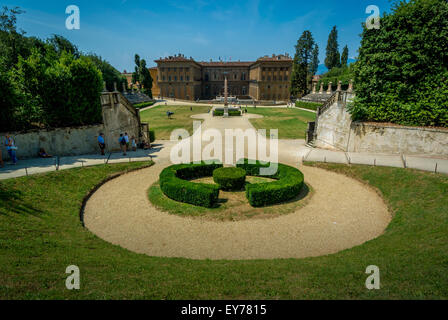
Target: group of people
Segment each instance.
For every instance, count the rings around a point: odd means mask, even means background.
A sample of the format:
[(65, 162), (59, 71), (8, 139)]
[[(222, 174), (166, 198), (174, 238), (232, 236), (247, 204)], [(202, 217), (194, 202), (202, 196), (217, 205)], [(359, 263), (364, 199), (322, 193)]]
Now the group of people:
[[(122, 151), (124, 156), (126, 156), (129, 150), (136, 151), (138, 146), (143, 149), (149, 149), (150, 145), (147, 143), (141, 143), (138, 145), (135, 136), (132, 136), (131, 139), (126, 131), (124, 134), (120, 134), (120, 137), (118, 138), (118, 142)], [(101, 154), (102, 155), (104, 155), (106, 146), (105, 141), (104, 135), (105, 134), (101, 133), (98, 137), (98, 143), (100, 148)]]

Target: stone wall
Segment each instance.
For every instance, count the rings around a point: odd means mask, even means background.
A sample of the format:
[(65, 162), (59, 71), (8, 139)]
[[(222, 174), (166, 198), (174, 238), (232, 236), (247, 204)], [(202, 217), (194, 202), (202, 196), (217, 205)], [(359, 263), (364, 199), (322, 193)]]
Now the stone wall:
[[(121, 93), (117, 92), (104, 92), (101, 96), (103, 123), (98, 125), (63, 128), (59, 128), (52, 130), (33, 130), (25, 133), (15, 132), (9, 133), (15, 140), (18, 148), (17, 155), (19, 159), (36, 157), (40, 148), (44, 148), (48, 153), (57, 156), (63, 156), (87, 154), (99, 153), (99, 149), (97, 139), (100, 132), (105, 133), (106, 147), (106, 151), (117, 151), (121, 149), (118, 140), (121, 133), (127, 132), (130, 138), (134, 135), (139, 142), (141, 137), (145, 137), (142, 133), (139, 113)], [(0, 133), (2, 156), (4, 160), (8, 159), (8, 155), (4, 145), (5, 139), (5, 133)]]
[(314, 145), (319, 148), (334, 149), (350, 152), (381, 153), (394, 154), (425, 155), (448, 156), (448, 129), (439, 128), (411, 127), (373, 123), (352, 122), (351, 117), (346, 108), (346, 101), (350, 101), (352, 96), (341, 91), (339, 99), (333, 99), (317, 117), (314, 140)]
[[(52, 130), (35, 130), (24, 133), (9, 133), (15, 140), (17, 147), (18, 145), (17, 155), (19, 159), (37, 157), (40, 148), (44, 148), (48, 153), (57, 156), (88, 154), (98, 152), (98, 147), (97, 138), (100, 132), (104, 130), (104, 126), (101, 124), (98, 125), (66, 128), (60, 128)], [(1, 132), (1, 142), (2, 156), (4, 160), (8, 159), (8, 155), (5, 146), (5, 134)]]
[(348, 149), (351, 152), (393, 153), (448, 156), (448, 129), (438, 129), (419, 127), (394, 126), (371, 123), (361, 123), (353, 122), (350, 128), (350, 139)]

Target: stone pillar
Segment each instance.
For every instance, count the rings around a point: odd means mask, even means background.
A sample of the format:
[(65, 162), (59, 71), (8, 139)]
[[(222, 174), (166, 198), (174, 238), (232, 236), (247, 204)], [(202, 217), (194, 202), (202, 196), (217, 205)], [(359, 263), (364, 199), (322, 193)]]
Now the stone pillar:
[(119, 91), (117, 89), (117, 84), (118, 83), (114, 82), (114, 92), (115, 92)]
[(103, 83), (103, 92), (107, 92), (106, 82), (104, 80)]
[(125, 82), (122, 82), (123, 92), (124, 93), (126, 93), (126, 86)]
[(320, 87), (319, 94), (323, 94), (324, 92), (324, 87), (322, 86), (324, 86), (323, 82), (321, 82)]
[(316, 89), (317, 83), (315, 82), (313, 82), (313, 87), (312, 94), (316, 94)]
[(350, 93), (354, 92), (353, 91), (353, 80), (350, 80), (349, 85), (347, 92)]
[(332, 82), (329, 82), (327, 92), (327, 94), (332, 94)]
[(342, 89), (342, 81), (338, 81), (338, 84), (337, 91), (341, 91)]

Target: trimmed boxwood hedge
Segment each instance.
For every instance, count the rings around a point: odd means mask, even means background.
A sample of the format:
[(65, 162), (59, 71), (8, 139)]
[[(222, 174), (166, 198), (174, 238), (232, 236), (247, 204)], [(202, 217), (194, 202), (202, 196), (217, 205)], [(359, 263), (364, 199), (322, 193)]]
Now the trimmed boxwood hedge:
[(227, 167), (225, 168), (219, 168), (213, 171), (213, 176), (214, 182), (219, 185), (221, 190), (230, 191), (235, 191), (240, 190), (244, 187), (246, 180), (246, 172), (243, 168)]
[(218, 163), (212, 164), (207, 164), (204, 162), (197, 164), (185, 164), (175, 165), (165, 168), (160, 174), (160, 185), (161, 189), (166, 196), (177, 201), (204, 207), (213, 207), (217, 202), (219, 194), (219, 186), (215, 185), (198, 183), (194, 183), (187, 180), (209, 176), (212, 176), (214, 170), (223, 166), (224, 165)]
[[(251, 184), (246, 184), (246, 196), (250, 204), (255, 207), (260, 207), (284, 202), (292, 199), (299, 195), (304, 183), (304, 176), (302, 172), (293, 167), (282, 164), (278, 164), (278, 169), (276, 174), (272, 176), (264, 176), (278, 180), (276, 181), (263, 183)], [(249, 176), (260, 176), (260, 168), (265, 167), (269, 167), (269, 164), (263, 164), (258, 161), (254, 164), (250, 164), (248, 159), (244, 159), (244, 161), (240, 160), (237, 164), (237, 167), (244, 169)]]

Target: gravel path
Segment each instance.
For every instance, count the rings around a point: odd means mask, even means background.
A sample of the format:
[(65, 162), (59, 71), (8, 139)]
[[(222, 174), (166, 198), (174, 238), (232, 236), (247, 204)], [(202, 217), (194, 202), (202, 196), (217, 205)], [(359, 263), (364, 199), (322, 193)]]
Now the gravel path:
[[(147, 194), (148, 188), (157, 181), (160, 171), (170, 164), (167, 157), (159, 157), (155, 166), (124, 175), (105, 184), (94, 193), (86, 205), (84, 219), (86, 227), (102, 239), (135, 252), (162, 257), (182, 257), (194, 259), (222, 259), (237, 260), (285, 258), (300, 258), (330, 254), (359, 245), (382, 234), (391, 220), (391, 216), (382, 198), (373, 190), (361, 183), (345, 176), (313, 167), (300, 167), (305, 176), (305, 181), (314, 189), (315, 193), (306, 206), (291, 214), (269, 219), (254, 219), (232, 222), (220, 222), (188, 217), (182, 217), (162, 212), (157, 209), (149, 202)], [(220, 130), (231, 127), (246, 128), (251, 126), (247, 118), (211, 119), (204, 115), (200, 115), (205, 118), (203, 129), (212, 127)], [(279, 141), (279, 161), (292, 165), (297, 164), (300, 156), (292, 150), (290, 143)]]

